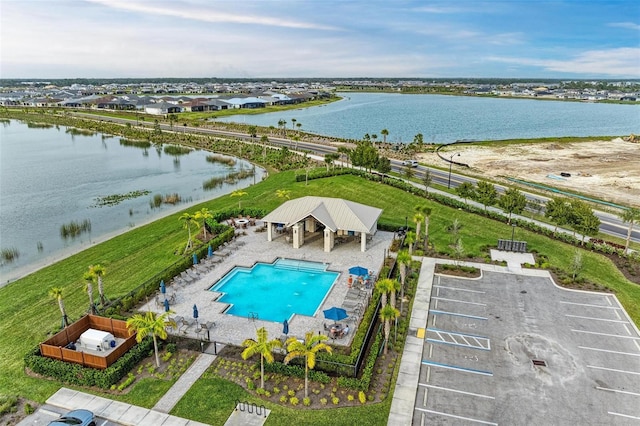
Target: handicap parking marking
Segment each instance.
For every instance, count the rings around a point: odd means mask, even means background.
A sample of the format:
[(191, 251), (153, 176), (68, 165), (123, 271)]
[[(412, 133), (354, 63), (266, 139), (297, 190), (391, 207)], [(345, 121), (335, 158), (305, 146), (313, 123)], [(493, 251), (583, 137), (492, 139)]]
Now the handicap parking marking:
[(437, 335), (438, 338), (433, 338), (427, 337), (426, 342), (440, 343), (489, 351), (491, 350), (489, 338), (481, 336), (449, 331), (433, 328), (427, 328), (427, 336), (430, 331), (433, 334)]
[(440, 363), (426, 360), (422, 360), (422, 364), (429, 366), (437, 367), (447, 369), (475, 374), (487, 376), (493, 376), (493, 373), (488, 371), (473, 369), (457, 366)]

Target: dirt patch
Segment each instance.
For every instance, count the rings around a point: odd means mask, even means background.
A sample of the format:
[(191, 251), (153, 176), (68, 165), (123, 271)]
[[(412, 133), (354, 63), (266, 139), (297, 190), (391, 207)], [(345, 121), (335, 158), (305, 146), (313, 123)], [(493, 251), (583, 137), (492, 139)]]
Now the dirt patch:
[[(455, 146), (456, 152), (460, 152), (459, 162), (469, 164), (473, 171), (492, 178), (507, 177), (515, 178), (590, 195), (611, 202), (640, 207), (640, 144), (625, 141), (621, 138), (610, 140), (563, 143), (553, 142), (495, 146)], [(423, 162), (442, 165), (443, 161), (433, 153), (419, 155)], [(571, 176), (560, 176), (566, 172)]]
[(17, 402), (12, 406), (10, 410), (0, 415), (0, 425), (8, 425), (6, 426), (16, 425), (28, 415), (34, 412), (39, 406), (36, 402), (22, 398), (18, 398)]
[(453, 265), (441, 264), (436, 264), (435, 273), (440, 274), (460, 277), (469, 278), (477, 278), (481, 276), (481, 271), (479, 268), (471, 267), (457, 267)]

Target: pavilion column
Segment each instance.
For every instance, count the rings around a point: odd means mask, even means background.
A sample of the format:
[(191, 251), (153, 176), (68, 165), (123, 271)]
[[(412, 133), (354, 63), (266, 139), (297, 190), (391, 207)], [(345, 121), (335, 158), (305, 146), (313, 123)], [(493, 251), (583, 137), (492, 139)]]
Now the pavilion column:
[(328, 228), (324, 228), (324, 252), (331, 252), (335, 244), (335, 233)]
[(303, 224), (301, 223), (296, 223), (296, 224), (292, 226), (293, 235), (293, 248), (297, 249), (301, 247), (304, 243), (304, 233)]
[(267, 225), (267, 239), (269, 242), (273, 241), (273, 224), (270, 222), (268, 222)]
[(366, 250), (366, 238), (367, 234), (365, 232), (361, 232), (360, 234), (361, 238), (361, 252), (365, 252)]

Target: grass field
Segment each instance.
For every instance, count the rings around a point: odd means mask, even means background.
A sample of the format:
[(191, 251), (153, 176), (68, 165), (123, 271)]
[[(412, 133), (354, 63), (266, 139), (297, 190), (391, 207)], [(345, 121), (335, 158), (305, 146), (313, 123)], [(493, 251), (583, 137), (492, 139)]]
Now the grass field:
[[(135, 229), (59, 262), (0, 289), (0, 345), (3, 349), (3, 355), (0, 359), (0, 389), (7, 394), (17, 394), (42, 403), (62, 385), (57, 382), (33, 378), (24, 374), (22, 357), (27, 352), (60, 326), (60, 314), (56, 302), (47, 295), (49, 288), (59, 286), (64, 288), (64, 299), (70, 319), (77, 319), (86, 312), (87, 302), (82, 276), (89, 265), (99, 263), (106, 267), (107, 273), (104, 278), (106, 295), (112, 299), (126, 293), (175, 261), (174, 249), (186, 240), (187, 235), (178, 219), (179, 214), (175, 214)], [(470, 256), (482, 256), (487, 246), (495, 245), (498, 238), (505, 238), (511, 235), (512, 228), (508, 225), (439, 205), (390, 187), (348, 175), (297, 183), (294, 172), (272, 174), (266, 181), (245, 189), (247, 193), (242, 202), (243, 207), (258, 207), (271, 210), (283, 202), (276, 195), (276, 190), (288, 189), (292, 198), (308, 195), (340, 197), (384, 209), (380, 222), (395, 226), (402, 226), (408, 216), (410, 225), (414, 207), (419, 204), (427, 205), (433, 209), (430, 227), (430, 238), (438, 251), (449, 252), (450, 236), (446, 229), (457, 218), (462, 225), (460, 232), (466, 253)], [(627, 281), (606, 257), (584, 251), (583, 276), (613, 289), (636, 323), (640, 325), (640, 287)], [(548, 256), (551, 265), (565, 269), (571, 262), (575, 248), (519, 229), (515, 233), (518, 239), (528, 241), (529, 247)], [(150, 407), (166, 392), (167, 384), (143, 383), (134, 386), (132, 392), (124, 399), (131, 403)], [(313, 424), (315, 416), (326, 416), (321, 412), (301, 415), (300, 411), (275, 407), (268, 424), (283, 424), (288, 423)], [(382, 409), (381, 419), (388, 410), (388, 405), (381, 404), (377, 406), (341, 409), (339, 418), (346, 419), (344, 424), (357, 424), (375, 410)], [(226, 196), (186, 209), (191, 213), (205, 206), (213, 211), (237, 207), (237, 198)], [(176, 409), (177, 414), (196, 419), (205, 418), (213, 408), (207, 406), (189, 407), (180, 405)], [(210, 395), (209, 391), (231, 386), (214, 382), (199, 383), (193, 391), (200, 395)], [(333, 418), (335, 410), (326, 415)]]

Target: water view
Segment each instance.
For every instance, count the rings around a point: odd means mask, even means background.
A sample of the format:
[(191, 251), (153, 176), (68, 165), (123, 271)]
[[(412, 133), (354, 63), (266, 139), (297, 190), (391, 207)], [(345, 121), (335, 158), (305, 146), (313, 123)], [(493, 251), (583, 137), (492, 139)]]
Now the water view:
[[(144, 149), (121, 145), (119, 137), (74, 135), (67, 133), (65, 127), (31, 128), (17, 120), (0, 126), (0, 212), (1, 246), (3, 250), (14, 249), (20, 254), (15, 260), (0, 267), (0, 283), (20, 276), (34, 264), (48, 263), (112, 235), (185, 208), (189, 205), (215, 198), (254, 183), (254, 177), (240, 179), (233, 183), (220, 183), (209, 185), (212, 179), (226, 177), (242, 169), (249, 171), (254, 165), (238, 159), (233, 166), (206, 161), (211, 152), (195, 150), (181, 155), (166, 153), (166, 145)], [(81, 227), (89, 223), (90, 232), (85, 232), (74, 238), (61, 236), (61, 227), (73, 222)], [(155, 198), (170, 198), (176, 195), (181, 201), (174, 204), (163, 203), (156, 207), (151, 205)], [(261, 180), (265, 173), (263, 169), (256, 168), (255, 182)]]
[(416, 134), (422, 133), (426, 142), (449, 143), (460, 139), (493, 140), (571, 136), (610, 136), (626, 135), (640, 132), (640, 105), (629, 105), (596, 103), (487, 98), (437, 95), (414, 95), (366, 93), (339, 93), (343, 100), (319, 107), (248, 116), (240, 115), (216, 119), (220, 121), (278, 127), (278, 120), (286, 120), (288, 129), (292, 129), (292, 118), (296, 120), (295, 128), (309, 132), (337, 137), (359, 139), (366, 133), (375, 134), (382, 140), (381, 129), (388, 129), (387, 141), (396, 142), (411, 142)]

